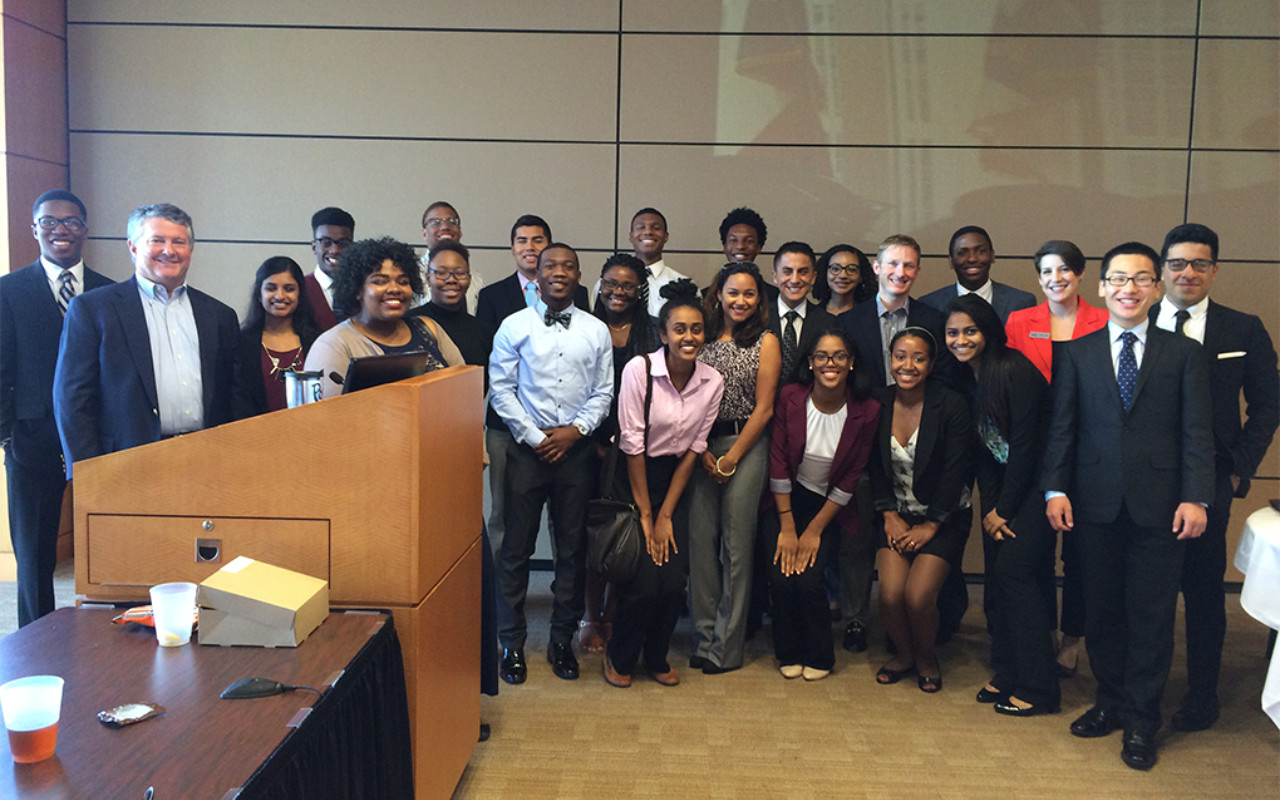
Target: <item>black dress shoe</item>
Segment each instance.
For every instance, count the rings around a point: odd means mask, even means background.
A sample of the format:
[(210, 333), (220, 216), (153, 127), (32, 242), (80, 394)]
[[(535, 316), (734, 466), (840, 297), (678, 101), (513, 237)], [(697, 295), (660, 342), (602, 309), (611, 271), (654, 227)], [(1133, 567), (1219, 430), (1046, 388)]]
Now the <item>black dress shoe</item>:
[(984, 686), (976, 693), (976, 700), (978, 703), (989, 704), (1007, 702), (1007, 694), (998, 690), (991, 690)]
[(860, 653), (868, 650), (868, 640), (866, 628), (860, 623), (855, 621), (849, 623), (845, 630), (842, 645), (845, 650), (851, 653)]
[(1046, 714), (1057, 714), (1060, 709), (1059, 705), (1035, 704), (1025, 707), (1018, 706), (1007, 700), (1002, 700), (995, 703), (994, 710), (1000, 714), (1018, 717), (1028, 717)]
[(1070, 730), (1073, 735), (1083, 738), (1096, 738), (1108, 735), (1120, 727), (1120, 722), (1116, 711), (1098, 706), (1093, 706), (1070, 725)]
[(740, 666), (734, 667), (727, 667), (715, 664), (709, 661), (702, 667), (703, 674), (710, 675), (717, 675), (735, 671), (741, 668)]
[(552, 643), (548, 646), (547, 659), (552, 666), (554, 674), (564, 680), (576, 680), (579, 676), (579, 664), (569, 643)]
[(1154, 766), (1157, 760), (1157, 752), (1156, 737), (1152, 734), (1148, 734), (1135, 730), (1125, 731), (1121, 756), (1123, 762), (1132, 769), (1141, 770), (1149, 770)]
[(1201, 731), (1210, 728), (1218, 718), (1221, 711), (1217, 697), (1208, 697), (1196, 694), (1188, 694), (1184, 699), (1181, 706), (1171, 719), (1171, 724), (1174, 729), (1185, 732)]
[(515, 685), (525, 683), (527, 676), (527, 667), (522, 648), (504, 648), (500, 668), (501, 677), (505, 682)]
[(696, 669), (700, 670), (710, 662), (706, 658), (695, 654), (689, 658), (689, 665), (691, 669)]
[(478, 742), (485, 742), (491, 737), (491, 728), (489, 723), (480, 723), (480, 726)]

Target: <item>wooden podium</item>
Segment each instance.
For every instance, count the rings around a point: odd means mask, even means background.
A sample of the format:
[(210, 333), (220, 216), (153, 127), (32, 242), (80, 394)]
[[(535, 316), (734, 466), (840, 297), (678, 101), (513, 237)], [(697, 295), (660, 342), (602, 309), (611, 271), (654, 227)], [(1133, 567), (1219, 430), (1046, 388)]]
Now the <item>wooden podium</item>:
[(333, 606), (390, 608), (402, 646), (413, 736), (417, 798), (449, 797), (469, 759), (479, 731), (480, 552), (483, 409), (482, 371), (476, 367), (453, 367), (423, 376), (75, 463), (74, 498), (76, 591), (92, 600), (148, 602), (148, 587), (166, 581), (200, 581), (241, 554), (327, 580)]

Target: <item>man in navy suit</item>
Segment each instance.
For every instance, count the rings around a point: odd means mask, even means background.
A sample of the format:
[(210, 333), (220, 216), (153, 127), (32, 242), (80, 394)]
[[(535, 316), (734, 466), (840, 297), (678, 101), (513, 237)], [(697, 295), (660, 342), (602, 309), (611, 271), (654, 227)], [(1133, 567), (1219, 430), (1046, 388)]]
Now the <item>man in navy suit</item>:
[(921, 297), (921, 301), (944, 313), (952, 299), (963, 293), (976, 293), (994, 308), (1003, 323), (1013, 311), (1035, 306), (1038, 302), (1033, 294), (991, 280), (990, 273), (995, 257), (990, 237), (986, 230), (978, 226), (965, 226), (953, 233), (949, 246), (949, 258), (958, 281)]
[(112, 283), (108, 278), (85, 267), (80, 256), (87, 236), (87, 213), (83, 202), (68, 190), (51, 190), (39, 196), (33, 205), (32, 233), (41, 248), (39, 260), (0, 278), (0, 441), (5, 451), (10, 531), (17, 563), (19, 627), (54, 610), (53, 572), (56, 566), (56, 548), (66, 476), (53, 411), (52, 388), (65, 307), (70, 297)]
[(237, 386), (235, 364), (239, 336), (236, 314), (231, 308), (185, 284), (193, 247), (192, 221), (184, 211), (170, 204), (145, 205), (132, 212), (127, 226), (128, 246), (136, 268), (134, 278), (76, 297), (68, 307), (53, 384), (53, 403), (69, 479), (75, 462), (228, 422), (243, 414), (246, 405)]
[(332, 308), (332, 285), (337, 269), (337, 264), (342, 252), (353, 243), (355, 221), (349, 213), (338, 207), (326, 207), (316, 212), (311, 218), (312, 238), (312, 249), (317, 261), (317, 269), (305, 277), (305, 290), (308, 294), (316, 320), (322, 332), (331, 328), (343, 319)]
[(1057, 531), (1075, 530), (1080, 538), (1087, 617), (1086, 644), (1097, 686), (1094, 706), (1070, 725), (1073, 735), (1098, 738), (1123, 727), (1122, 761), (1133, 769), (1150, 769), (1156, 762), (1161, 699), (1172, 660), (1176, 603), (1188, 541), (1200, 536), (1206, 528), (1206, 507), (1213, 501), (1214, 473), (1209, 375), (1203, 349), (1192, 341), (1153, 326), (1147, 314), (1157, 298), (1161, 259), (1149, 246), (1134, 241), (1112, 249), (1102, 258), (1100, 291), (1110, 316), (1107, 327), (1063, 345), (1054, 357), (1053, 402), (1043, 470), (1048, 519)]
[[(1226, 623), (1223, 576), (1227, 561), (1226, 534), (1232, 499), (1246, 496), (1252, 478), (1275, 433), (1280, 415), (1280, 383), (1277, 379), (1277, 356), (1269, 335), (1258, 316), (1245, 314), (1209, 300), (1210, 288), (1218, 273), (1218, 235), (1206, 226), (1192, 223), (1177, 226), (1167, 234), (1162, 251), (1165, 293), (1162, 301), (1151, 308), (1150, 317), (1156, 327), (1192, 338), (1202, 344), (1209, 362), (1215, 461), (1215, 488), (1204, 535), (1189, 542), (1180, 580), (1185, 606), (1188, 691), (1170, 722), (1175, 729), (1194, 732), (1210, 727), (1220, 714), (1217, 689)], [(1243, 425), (1240, 414), (1241, 392), (1247, 405)]]

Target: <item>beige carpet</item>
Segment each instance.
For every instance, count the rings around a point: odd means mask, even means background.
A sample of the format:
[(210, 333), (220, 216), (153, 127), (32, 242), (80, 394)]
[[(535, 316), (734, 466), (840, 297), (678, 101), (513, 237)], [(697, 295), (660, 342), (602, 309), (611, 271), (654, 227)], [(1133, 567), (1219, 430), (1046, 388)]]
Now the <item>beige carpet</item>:
[[(1069, 735), (1068, 724), (1090, 706), (1094, 685), (1085, 661), (1078, 676), (1063, 682), (1063, 713), (1024, 720), (1001, 717), (972, 698), (988, 676), (980, 588), (971, 586), (971, 606), (961, 633), (941, 651), (944, 687), (939, 695), (924, 695), (910, 679), (893, 686), (877, 686), (873, 673), (887, 658), (879, 638), (868, 653), (853, 655), (839, 651), (836, 671), (822, 682), (786, 681), (777, 673), (767, 627), (749, 645), (749, 665), (734, 673), (710, 677), (687, 669), (689, 623), (682, 619), (670, 662), (681, 671), (682, 685), (669, 689), (641, 676), (625, 691), (610, 687), (600, 677), (600, 657), (581, 657), (582, 677), (572, 683), (555, 678), (545, 660), (546, 622), (550, 606), (549, 575), (535, 573), (530, 595), (529, 682), (482, 701), (483, 716), (493, 726), (493, 739), (477, 747), (454, 798), (860, 798), (1025, 798), (1048, 797), (1101, 798), (1280, 798), (1280, 732), (1259, 709), (1267, 631), (1241, 611), (1236, 594), (1228, 596), (1229, 628), (1222, 683), (1223, 717), (1212, 730), (1189, 735), (1164, 729), (1159, 763), (1151, 773), (1134, 772), (1119, 761), (1120, 735), (1085, 741)], [(1181, 638), (1166, 696), (1165, 716), (1171, 715), (1184, 689)]]

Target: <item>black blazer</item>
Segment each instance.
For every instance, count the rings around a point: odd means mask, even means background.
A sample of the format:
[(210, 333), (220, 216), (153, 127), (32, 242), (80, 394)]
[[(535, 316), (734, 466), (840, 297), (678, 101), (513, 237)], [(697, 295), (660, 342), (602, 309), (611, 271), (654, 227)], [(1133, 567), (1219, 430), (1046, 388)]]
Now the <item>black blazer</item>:
[[(884, 353), (881, 341), (881, 324), (877, 312), (877, 306), (873, 296), (848, 311), (835, 317), (835, 324), (848, 333), (856, 347), (855, 369), (862, 374), (872, 387), (884, 387), (887, 383), (884, 365)], [(908, 325), (922, 327), (934, 334), (938, 348), (939, 366), (945, 365), (947, 361), (942, 332), (944, 322), (940, 312), (916, 299), (911, 299), (908, 304)], [(948, 371), (944, 366), (943, 373)]]
[[(252, 328), (240, 330), (236, 366), (238, 373), (237, 382), (242, 391), (245, 407), (238, 417), (254, 416), (267, 413), (268, 405), (262, 366), (262, 327), (256, 326)], [(303, 359), (316, 339), (302, 339)]]
[[(991, 305), (1003, 323), (1007, 323), (1009, 315), (1014, 311), (1034, 307), (1039, 302), (1032, 293), (993, 281), (993, 295)], [(921, 302), (931, 306), (944, 315), (948, 306), (959, 294), (957, 285), (953, 282), (920, 298)]]
[[(1277, 356), (1271, 340), (1259, 317), (1234, 310), (1210, 301), (1207, 312), (1203, 347), (1209, 363), (1209, 381), (1213, 415), (1212, 419), (1216, 468), (1226, 475), (1236, 474), (1241, 480), (1234, 496), (1245, 497), (1249, 491), (1251, 479), (1270, 444), (1280, 421), (1280, 381), (1277, 377)], [(1239, 401), (1242, 390), (1246, 404), (1245, 421), (1241, 421)], [(1157, 304), (1151, 308), (1150, 317), (1153, 326), (1160, 310)]]
[(1003, 437), (1008, 445), (1007, 462), (1000, 464), (983, 441), (977, 418), (983, 413), (976, 408), (976, 386), (973, 394), (976, 436), (975, 468), (983, 515), (995, 509), (1001, 518), (1012, 521), (1020, 514), (1028, 502), (1034, 500), (1040, 522), (1044, 520), (1043, 488), (1038, 479), (1047, 431), (1049, 385), (1037, 367), (1018, 351), (1014, 350), (1010, 354), (1013, 361), (1008, 401), (1009, 422)]
[[(68, 307), (53, 384), (53, 405), (70, 480), (74, 462), (160, 440), (161, 436), (157, 390), (144, 311), (136, 278), (77, 296)], [(204, 425), (207, 429), (245, 415), (247, 406), (235, 366), (240, 337), (236, 314), (231, 308), (200, 291), (187, 287), (198, 334), (201, 363)]]
[(1117, 519), (1123, 503), (1134, 522), (1143, 527), (1169, 527), (1178, 504), (1185, 502), (1211, 503), (1214, 492), (1213, 443), (1208, 369), (1202, 348), (1191, 339), (1150, 326), (1130, 411), (1124, 411), (1113, 367), (1109, 326), (1075, 340), (1060, 343), (1054, 354), (1052, 413), (1044, 458), (1044, 489), (1065, 492), (1071, 499), (1074, 521), (1105, 525)]
[[(804, 371), (804, 356), (821, 335), (831, 329), (835, 323), (835, 318), (820, 304), (806, 301), (808, 307), (803, 322), (798, 345), (798, 354), (789, 373), (781, 376), (777, 388), (779, 392), (784, 385), (798, 382), (800, 376)], [(778, 318), (776, 298), (768, 305), (769, 315), (769, 329), (781, 343), (783, 322)]]
[[(973, 480), (972, 447), (975, 435), (969, 407), (963, 396), (931, 378), (927, 383), (917, 440), (913, 474), (913, 492), (918, 500), (928, 507), (926, 517), (941, 524), (957, 509), (964, 490)], [(882, 405), (874, 449), (869, 464), (869, 478), (877, 512), (894, 511), (899, 508), (894, 492), (890, 444), (896, 386), (885, 386), (875, 390), (875, 397)]]
[[(526, 307), (524, 294), (521, 288), (517, 273), (513, 272), (504, 279), (481, 289), (477, 300), (476, 317), (495, 332), (506, 317)], [(573, 303), (579, 308), (589, 312), (587, 290), (581, 283), (575, 291)]]
[[(0, 278), (0, 439), (9, 441), (9, 455), (25, 466), (35, 469), (60, 469), (61, 448), (53, 413), (52, 387), (63, 320), (41, 262), (37, 261)], [(111, 284), (111, 279), (85, 267), (83, 293)]]

